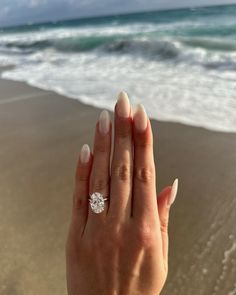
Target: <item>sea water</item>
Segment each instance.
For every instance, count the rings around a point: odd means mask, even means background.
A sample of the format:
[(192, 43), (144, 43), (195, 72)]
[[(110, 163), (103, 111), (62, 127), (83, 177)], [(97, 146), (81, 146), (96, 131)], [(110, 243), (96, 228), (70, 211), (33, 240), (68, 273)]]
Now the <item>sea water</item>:
[(0, 65), (16, 65), (13, 69), (3, 72), (1, 77), (25, 82), (46, 89), (52, 90), (91, 105), (112, 110), (119, 91), (123, 90), (127, 91), (133, 104), (143, 103), (150, 117), (160, 120), (178, 122), (225, 132), (236, 132), (236, 6), (231, 5), (216, 7), (140, 13), (124, 15), (53, 22), (0, 29)]

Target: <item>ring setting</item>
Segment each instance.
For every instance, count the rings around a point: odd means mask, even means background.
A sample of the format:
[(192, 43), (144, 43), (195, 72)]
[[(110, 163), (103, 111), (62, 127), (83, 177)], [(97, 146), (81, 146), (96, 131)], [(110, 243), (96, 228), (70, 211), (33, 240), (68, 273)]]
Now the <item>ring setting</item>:
[(91, 194), (89, 200), (90, 205), (91, 209), (94, 213), (98, 213), (97, 214), (102, 212), (103, 210), (104, 212), (105, 206), (105, 201), (109, 200), (108, 199), (104, 197), (101, 193), (97, 192), (95, 192)]

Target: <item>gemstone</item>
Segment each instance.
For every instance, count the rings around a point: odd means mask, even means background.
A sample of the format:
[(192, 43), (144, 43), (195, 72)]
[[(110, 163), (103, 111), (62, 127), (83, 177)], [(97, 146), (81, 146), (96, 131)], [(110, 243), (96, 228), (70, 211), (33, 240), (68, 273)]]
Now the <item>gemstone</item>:
[(94, 213), (102, 213), (100, 212), (104, 211), (105, 206), (105, 202), (102, 194), (98, 192), (93, 193), (90, 197), (90, 204), (91, 208)]

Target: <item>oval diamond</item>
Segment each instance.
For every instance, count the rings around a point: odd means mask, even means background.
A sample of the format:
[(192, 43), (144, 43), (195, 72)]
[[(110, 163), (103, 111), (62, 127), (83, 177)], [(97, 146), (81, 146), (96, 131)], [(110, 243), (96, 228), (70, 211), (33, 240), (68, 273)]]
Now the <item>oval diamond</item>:
[(91, 208), (94, 213), (102, 213), (100, 212), (104, 211), (105, 205), (104, 199), (102, 194), (98, 192), (93, 193), (90, 197), (90, 204)]

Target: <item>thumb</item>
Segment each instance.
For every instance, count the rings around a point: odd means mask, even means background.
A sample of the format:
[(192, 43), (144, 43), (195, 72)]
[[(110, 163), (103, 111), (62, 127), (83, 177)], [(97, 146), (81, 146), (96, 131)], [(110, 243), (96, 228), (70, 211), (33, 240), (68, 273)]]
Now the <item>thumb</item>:
[(172, 186), (167, 186), (169, 187), (164, 188), (158, 196), (157, 200), (158, 204), (158, 209), (160, 221), (160, 226), (162, 238), (162, 246), (163, 252), (164, 264), (167, 271), (168, 269), (168, 233), (169, 213), (170, 207), (173, 203), (176, 197), (178, 188), (178, 179), (175, 179)]

